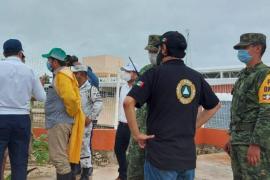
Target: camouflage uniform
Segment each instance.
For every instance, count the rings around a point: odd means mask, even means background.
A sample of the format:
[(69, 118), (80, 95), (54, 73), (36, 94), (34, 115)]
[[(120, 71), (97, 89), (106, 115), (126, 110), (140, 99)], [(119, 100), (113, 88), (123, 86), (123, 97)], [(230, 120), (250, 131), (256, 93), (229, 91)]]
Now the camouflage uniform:
[[(83, 111), (88, 118), (92, 120), (96, 120), (100, 113), (102, 109), (103, 104), (101, 96), (97, 88), (89, 83), (89, 81), (86, 81), (85, 83), (81, 85), (80, 90), (81, 100)], [(82, 169), (81, 179), (88, 179), (88, 177), (92, 175), (93, 168), (92, 163), (92, 155), (91, 142), (93, 130), (93, 126), (92, 122), (86, 126), (84, 130), (81, 152), (80, 164)]]
[[(239, 78), (235, 84), (232, 92), (233, 96), (231, 110), (231, 121), (230, 125), (231, 145), (231, 154), (232, 168), (235, 180), (243, 180), (270, 179), (270, 123), (269, 119), (270, 115), (270, 69), (262, 63), (260, 63), (251, 68), (246, 68), (241, 71), (239, 75)], [(250, 144), (256, 144), (260, 146), (261, 152), (261, 158), (259, 164), (255, 166), (250, 166), (247, 161), (247, 152)], [(247, 46), (249, 41), (265, 42), (265, 36), (261, 34), (245, 34), (241, 36), (240, 40), (241, 42), (237, 45), (233, 47), (236, 49), (241, 49), (241, 46)]]
[[(143, 180), (144, 178), (144, 168), (145, 154), (144, 150), (139, 147), (137, 142), (135, 141), (133, 137), (131, 137), (128, 149), (128, 162), (127, 179), (130, 180)], [(145, 104), (139, 109), (137, 109), (136, 114), (137, 121), (140, 132), (145, 133), (146, 133), (146, 129), (147, 109), (147, 105)], [(155, 46), (159, 40), (160, 36), (156, 35), (150, 35), (149, 37), (148, 44), (145, 48), (145, 50), (147, 50), (151, 52), (157, 52), (158, 49)], [(141, 75), (150, 69), (154, 67), (154, 65), (150, 64), (148, 64), (141, 69), (140, 74)]]
[[(135, 141), (133, 137), (131, 137), (128, 149), (128, 162), (127, 179), (130, 180), (143, 180), (144, 174), (144, 163), (145, 159), (144, 150), (139, 147), (137, 142)], [(146, 129), (147, 109), (147, 105), (145, 104), (139, 109), (137, 109), (136, 114), (138, 125), (140, 132), (145, 133), (146, 133)], [(150, 64), (145, 66), (144, 66), (140, 72), (140, 74), (142, 74), (154, 66)]]

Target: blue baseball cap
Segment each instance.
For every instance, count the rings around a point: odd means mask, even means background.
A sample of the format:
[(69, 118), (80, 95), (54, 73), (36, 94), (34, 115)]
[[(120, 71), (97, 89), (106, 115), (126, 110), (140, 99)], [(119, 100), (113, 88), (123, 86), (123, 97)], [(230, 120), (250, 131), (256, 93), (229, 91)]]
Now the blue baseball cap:
[(3, 49), (4, 53), (16, 53), (22, 51), (23, 51), (21, 42), (19, 40), (15, 39), (10, 39), (6, 41), (5, 41), (3, 45)]

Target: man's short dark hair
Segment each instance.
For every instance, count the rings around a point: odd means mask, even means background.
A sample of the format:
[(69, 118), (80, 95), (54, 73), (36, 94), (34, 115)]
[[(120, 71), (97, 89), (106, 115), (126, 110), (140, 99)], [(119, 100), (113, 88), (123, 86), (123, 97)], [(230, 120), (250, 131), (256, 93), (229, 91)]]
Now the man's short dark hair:
[(186, 50), (180, 49), (168, 49), (168, 56), (180, 58), (184, 58), (186, 54), (185, 51)]
[(262, 48), (261, 51), (261, 55), (262, 57), (265, 52), (266, 48), (266, 44), (261, 44)]
[(257, 45), (261, 46), (261, 55), (262, 57), (265, 52), (266, 48), (266, 44), (262, 43), (254, 43), (250, 45), (257, 46), (259, 46)]
[(12, 56), (16, 56), (20, 53), (18, 52), (7, 52), (5, 53), (4, 51), (4, 55), (6, 58)]

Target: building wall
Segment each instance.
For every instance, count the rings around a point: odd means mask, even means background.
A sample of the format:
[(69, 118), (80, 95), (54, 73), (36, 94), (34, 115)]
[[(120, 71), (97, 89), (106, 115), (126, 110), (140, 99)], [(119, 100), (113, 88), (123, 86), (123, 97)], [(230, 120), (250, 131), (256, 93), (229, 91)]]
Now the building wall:
[(96, 74), (100, 77), (115, 77), (123, 65), (124, 64), (122, 59), (121, 58), (107, 55), (102, 55), (98, 56), (93, 56), (83, 57), (82, 60), (83, 64), (90, 66)]
[(217, 93), (231, 93), (233, 86), (233, 84), (225, 84), (221, 85), (213, 85), (211, 86), (214, 92)]

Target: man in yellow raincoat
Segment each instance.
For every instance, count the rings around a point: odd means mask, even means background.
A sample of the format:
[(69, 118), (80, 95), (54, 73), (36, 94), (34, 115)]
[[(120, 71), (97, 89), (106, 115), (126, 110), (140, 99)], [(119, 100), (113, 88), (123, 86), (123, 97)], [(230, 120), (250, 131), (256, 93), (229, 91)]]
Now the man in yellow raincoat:
[(53, 80), (51, 85), (48, 90), (46, 103), (45, 104), (45, 124), (48, 131), (49, 157), (56, 169), (57, 176), (57, 180), (71, 180), (75, 179), (75, 175), (72, 175), (70, 163), (79, 163), (84, 128), (85, 118), (81, 106), (80, 91), (79, 93), (78, 83), (75, 77), (71, 71), (66, 65), (66, 54), (61, 48), (54, 48), (47, 54), (43, 54), (42, 57), (47, 58), (47, 67), (53, 74)]

